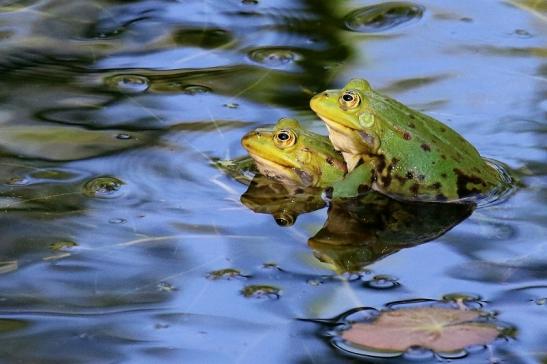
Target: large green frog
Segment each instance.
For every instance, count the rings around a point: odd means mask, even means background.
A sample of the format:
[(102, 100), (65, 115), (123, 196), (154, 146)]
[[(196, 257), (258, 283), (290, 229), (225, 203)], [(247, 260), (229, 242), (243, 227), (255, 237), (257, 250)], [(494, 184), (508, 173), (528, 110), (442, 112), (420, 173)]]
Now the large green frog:
[(330, 139), (336, 149), (342, 152), (350, 173), (347, 179), (356, 173), (364, 186), (402, 200), (445, 201), (466, 200), (484, 195), (502, 183), (497, 170), (483, 159), (472, 145), (455, 131), (434, 118), (409, 108), (398, 102), (373, 90), (367, 81), (360, 79), (353, 79), (342, 89), (327, 90), (314, 96), (310, 102), (310, 106), (326, 124)]
[(347, 171), (343, 157), (335, 150), (326, 136), (319, 135), (301, 127), (296, 120), (288, 118), (281, 118), (273, 128), (259, 128), (248, 133), (240, 140), (243, 146), (254, 160), (257, 168), (260, 173), (276, 180), (286, 186), (323, 188), (331, 186), (337, 181), (341, 180)]

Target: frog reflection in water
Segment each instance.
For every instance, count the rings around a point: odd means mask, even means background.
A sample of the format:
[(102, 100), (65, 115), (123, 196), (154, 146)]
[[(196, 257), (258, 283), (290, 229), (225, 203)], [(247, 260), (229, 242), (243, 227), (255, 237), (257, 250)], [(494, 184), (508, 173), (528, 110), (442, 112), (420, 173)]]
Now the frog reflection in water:
[[(356, 179), (361, 181), (363, 188), (370, 188), (401, 200), (432, 201), (457, 201), (473, 199), (483, 196), (503, 184), (497, 170), (483, 159), (472, 145), (456, 132), (432, 117), (411, 109), (396, 101), (373, 90), (367, 81), (360, 79), (353, 79), (342, 89), (327, 90), (314, 96), (310, 102), (311, 109), (326, 123), (330, 139), (336, 149), (342, 152), (350, 173), (346, 179), (352, 183)], [(343, 190), (334, 185), (334, 194), (343, 197)]]
[[(406, 247), (413, 246), (436, 238), (470, 215), (473, 209), (472, 204), (440, 204), (428, 202), (400, 202), (376, 192), (371, 191), (357, 199), (343, 201), (333, 200), (329, 208), (328, 217), (324, 227), (307, 242), (319, 259), (332, 264), (338, 273), (358, 271), (364, 266)], [(291, 119), (281, 119), (274, 128), (254, 130), (243, 137), (242, 143), (256, 163), (258, 169), (269, 176), (256, 175), (248, 189), (241, 197), (242, 203), (255, 212), (272, 214), (278, 224), (285, 226), (292, 225), (299, 214), (325, 207), (325, 203), (321, 198), (322, 187), (329, 186), (342, 180), (345, 172), (341, 157), (333, 148), (325, 137), (303, 129), (297, 122)], [(321, 168), (321, 163), (335, 168), (324, 174)], [(287, 140), (292, 138), (293, 142), (281, 145), (276, 139)], [(279, 136), (285, 132), (289, 137)]]
[[(473, 210), (473, 204), (443, 204), (427, 202), (400, 202), (372, 190), (360, 198), (344, 201), (338, 200), (331, 202), (328, 212), (328, 218), (321, 230), (308, 240), (308, 244), (318, 259), (330, 265), (337, 273), (358, 272), (365, 266), (402, 249), (420, 244), (435, 239), (469, 216)], [(242, 203), (255, 212), (272, 214), (280, 226), (291, 226), (299, 214), (313, 211), (326, 206), (317, 189), (305, 188), (293, 195), (284, 185), (258, 174), (241, 198)]]

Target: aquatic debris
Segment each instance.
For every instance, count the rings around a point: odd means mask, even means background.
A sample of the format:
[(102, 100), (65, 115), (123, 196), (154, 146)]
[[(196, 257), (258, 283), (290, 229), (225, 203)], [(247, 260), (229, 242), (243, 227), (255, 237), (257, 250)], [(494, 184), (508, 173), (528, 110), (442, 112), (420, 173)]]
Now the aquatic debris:
[(493, 323), (477, 321), (481, 316), (481, 311), (430, 307), (418, 307), (397, 310), (383, 311), (371, 322), (365, 322), (354, 323), (342, 333), (342, 338), (350, 344), (361, 346), (370, 350), (377, 351), (400, 353), (417, 346), (442, 353), (447, 353), (460, 351), (466, 347), (473, 345), (484, 345), (490, 343), (501, 334), (500, 329)]
[(266, 285), (251, 285), (244, 287), (241, 291), (242, 295), (247, 298), (253, 298), (260, 299), (265, 298), (275, 300), (280, 298), (281, 290), (277, 287)]
[(53, 251), (57, 251), (66, 250), (77, 246), (79, 245), (75, 242), (66, 240), (68, 241), (59, 241), (52, 243), (49, 245), (49, 249)]
[(226, 268), (228, 269), (224, 269), (213, 271), (207, 274), (206, 278), (212, 280), (218, 280), (223, 279), (227, 280), (236, 279), (245, 279), (249, 277), (244, 275), (239, 271), (239, 270), (231, 268)]
[(423, 15), (425, 8), (416, 4), (408, 2), (387, 2), (364, 7), (353, 11), (344, 17), (344, 23), (347, 29), (357, 32), (370, 33), (385, 31), (398, 26), (404, 23), (421, 18)]

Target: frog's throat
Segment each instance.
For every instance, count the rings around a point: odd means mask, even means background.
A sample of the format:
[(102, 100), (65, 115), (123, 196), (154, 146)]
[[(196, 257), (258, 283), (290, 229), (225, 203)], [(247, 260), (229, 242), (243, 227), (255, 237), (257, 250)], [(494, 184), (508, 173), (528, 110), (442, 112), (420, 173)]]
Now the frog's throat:
[(252, 156), (259, 171), (266, 176), (277, 180), (284, 184), (291, 185), (297, 185), (308, 186), (313, 184), (314, 180), (312, 176), (296, 167), (282, 164), (253, 154)]
[(351, 133), (356, 131), (356, 129), (347, 126), (328, 118), (324, 116), (318, 114), (319, 118), (330, 128), (339, 133), (345, 134), (347, 135)]

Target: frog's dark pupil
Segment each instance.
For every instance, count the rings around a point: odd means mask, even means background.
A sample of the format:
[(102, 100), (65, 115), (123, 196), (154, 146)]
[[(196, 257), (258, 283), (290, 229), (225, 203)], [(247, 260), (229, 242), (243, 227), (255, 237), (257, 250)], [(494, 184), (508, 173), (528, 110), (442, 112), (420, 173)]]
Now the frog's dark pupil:
[(343, 100), (347, 102), (349, 102), (353, 101), (353, 96), (350, 94), (344, 94), (343, 96)]
[(288, 140), (289, 139), (289, 135), (287, 133), (283, 132), (278, 134), (278, 139), (282, 141)]

